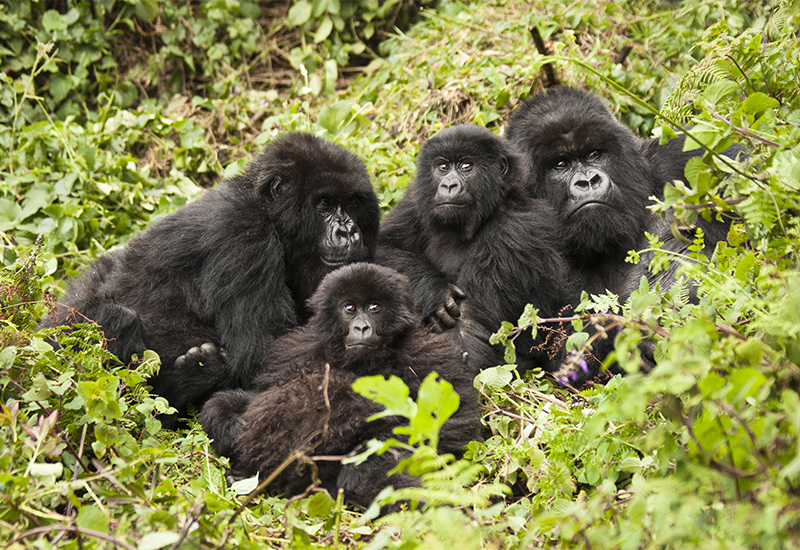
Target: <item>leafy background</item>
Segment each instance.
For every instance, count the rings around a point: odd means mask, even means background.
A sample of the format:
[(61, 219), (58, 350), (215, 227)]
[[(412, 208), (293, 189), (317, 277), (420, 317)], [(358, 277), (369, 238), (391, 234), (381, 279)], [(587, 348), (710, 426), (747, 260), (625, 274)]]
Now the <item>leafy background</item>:
[[(625, 1), (610, 3), (539, 1), (314, 0), (310, 1), (22, 0), (0, 3), (0, 239), (4, 266), (0, 296), (0, 542), (8, 548), (346, 547), (383, 548), (797, 548), (800, 544), (800, 397), (800, 276), (797, 265), (800, 236), (800, 7), (793, 1)], [(398, 388), (365, 381), (369, 393), (407, 417), (417, 451), (404, 466), (423, 477), (423, 487), (384, 493), (380, 502), (409, 501), (403, 512), (382, 517), (344, 505), (341, 497), (314, 490), (294, 499), (252, 491), (258, 480), (229, 488), (224, 478), (226, 460), (215, 457), (196, 421), (177, 433), (162, 430), (156, 415), (169, 409), (165, 400), (149, 395), (144, 380), (159, 366), (150, 352), (133, 365), (114, 365), (95, 326), (59, 337), (70, 349), (54, 351), (36, 326), (68, 276), (241, 167), (262, 145), (284, 130), (306, 130), (339, 142), (366, 159), (385, 212), (399, 200), (414, 171), (414, 157), (422, 141), (451, 123), (474, 122), (498, 131), (513, 108), (552, 79), (598, 92), (622, 121), (644, 138), (689, 130), (706, 155), (686, 168), (690, 186), (669, 187), (657, 209), (677, 208), (681, 224), (728, 209), (739, 217), (711, 259), (695, 246), (688, 259), (657, 254), (652, 270), (677, 261), (700, 283), (698, 304), (689, 304), (683, 284), (666, 293), (643, 285), (625, 305), (612, 296), (586, 296), (575, 327), (603, 321), (623, 328), (616, 335), (616, 360), (630, 374), (578, 393), (535, 371), (521, 380), (508, 365), (486, 370), (476, 379), (487, 433), (459, 458), (436, 455), (433, 415), (453, 398), (444, 385), (413, 402), (392, 400)], [(646, 376), (639, 373), (638, 342), (653, 337), (660, 365)], [(743, 163), (724, 162), (715, 154), (732, 143), (744, 144), (752, 153)], [(569, 345), (584, 350), (591, 343), (577, 336)]]

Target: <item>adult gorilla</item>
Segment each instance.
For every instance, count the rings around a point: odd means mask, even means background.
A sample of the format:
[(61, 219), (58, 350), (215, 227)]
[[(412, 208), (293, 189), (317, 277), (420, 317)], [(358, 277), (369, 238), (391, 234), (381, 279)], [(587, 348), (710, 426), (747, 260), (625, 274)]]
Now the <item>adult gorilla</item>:
[[(102, 326), (110, 351), (124, 362), (148, 348), (156, 351), (163, 362), (159, 374), (151, 380), (154, 389), (181, 412), (189, 402), (199, 406), (215, 390), (244, 385), (250, 381), (273, 340), (307, 319), (305, 303), (325, 274), (346, 263), (370, 259), (375, 246), (379, 222), (378, 201), (362, 160), (339, 146), (307, 134), (290, 133), (269, 144), (248, 165), (244, 173), (221, 182), (219, 186), (133, 237), (123, 249), (101, 256), (68, 290), (56, 313), (42, 324), (54, 326), (93, 320)], [(201, 367), (222, 347), (228, 362), (215, 361), (216, 369)]]
[[(479, 425), (476, 392), (456, 350), (448, 338), (423, 329), (405, 278), (389, 268), (362, 263), (345, 266), (327, 276), (309, 302), (315, 312), (308, 324), (275, 341), (252, 391), (230, 390), (215, 394), (202, 409), (200, 419), (217, 452), (230, 457), (233, 476), (269, 475), (292, 453), (299, 450), (306, 458), (284, 470), (269, 487), (294, 496), (312, 483), (312, 470), (306, 462), (315, 456), (346, 455), (370, 439), (398, 437), (391, 431), (405, 420), (389, 415), (368, 423), (367, 418), (383, 410), (382, 406), (353, 392), (352, 383), (360, 376), (380, 375), (401, 377), (415, 398), (424, 379), (433, 371), (452, 384), (461, 399), (457, 412), (446, 421), (440, 433), (438, 452), (456, 452), (477, 435)], [(315, 463), (321, 485), (332, 492), (342, 487), (348, 500), (366, 507), (382, 488), (391, 484), (396, 488), (419, 483), (409, 474), (386, 475), (397, 463), (399, 453), (393, 450), (358, 465), (345, 465), (329, 458)]]
[[(485, 128), (463, 124), (443, 130), (424, 144), (418, 157), (416, 178), (403, 199), (381, 225), (377, 262), (397, 269), (409, 277), (414, 295), (424, 319), (441, 329), (456, 327), (451, 333), (461, 348), (468, 353), (468, 364), (473, 372), (503, 362), (502, 350), (488, 346), (488, 338), (505, 321), (517, 322), (526, 304), (531, 303), (545, 316), (556, 316), (573, 298), (572, 277), (560, 252), (557, 215), (546, 201), (530, 199), (524, 187), (527, 177), (523, 160), (514, 147)], [(544, 350), (545, 341), (531, 342), (527, 333), (516, 340), (520, 370), (536, 366), (551, 368), (554, 349)]]
[[(504, 135), (527, 156), (531, 170), (529, 186), (533, 196), (548, 201), (563, 218), (567, 257), (572, 267), (584, 276), (584, 288), (591, 293), (603, 293), (608, 290), (625, 298), (637, 288), (642, 275), (649, 275), (651, 286), (659, 279), (667, 289), (675, 282), (675, 265), (665, 274), (652, 275), (648, 273), (649, 255), (636, 266), (625, 262), (628, 251), (648, 247), (645, 231), (658, 235), (665, 243), (664, 250), (685, 253), (688, 245), (674, 237), (670, 229), (671, 218), (663, 219), (647, 210), (650, 195), (663, 196), (663, 187), (667, 179), (682, 178), (683, 168), (693, 154), (681, 152), (678, 141), (659, 148), (654, 141), (643, 141), (615, 119), (598, 97), (573, 88), (557, 87), (532, 97), (514, 111)], [(717, 241), (727, 238), (728, 223), (700, 221), (698, 225), (705, 233), (706, 254), (710, 256)]]

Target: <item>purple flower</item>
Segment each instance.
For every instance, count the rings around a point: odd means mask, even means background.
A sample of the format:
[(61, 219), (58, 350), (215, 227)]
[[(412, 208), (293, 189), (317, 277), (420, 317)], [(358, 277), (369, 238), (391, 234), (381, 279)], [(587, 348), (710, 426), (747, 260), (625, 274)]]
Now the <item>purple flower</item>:
[(568, 377), (570, 381), (574, 382), (577, 381), (578, 377), (578, 373), (574, 371), (570, 370), (568, 373)]

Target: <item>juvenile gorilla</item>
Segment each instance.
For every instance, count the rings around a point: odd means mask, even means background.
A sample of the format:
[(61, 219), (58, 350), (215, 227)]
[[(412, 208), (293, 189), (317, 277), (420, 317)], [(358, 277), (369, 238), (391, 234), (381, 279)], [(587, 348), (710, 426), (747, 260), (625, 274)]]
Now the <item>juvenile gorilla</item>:
[[(402, 200), (381, 226), (377, 261), (407, 275), (424, 319), (441, 329), (456, 327), (448, 332), (468, 355), (468, 364), (472, 372), (503, 362), (502, 350), (488, 344), (489, 337), (505, 321), (517, 322), (528, 302), (538, 308), (541, 316), (555, 316), (574, 299), (573, 279), (561, 254), (557, 216), (546, 201), (531, 199), (525, 189), (527, 175), (522, 158), (512, 145), (485, 128), (465, 125), (448, 128), (424, 143), (418, 158), (416, 178)], [(552, 350), (542, 350), (543, 338), (533, 343), (527, 331), (516, 340), (518, 366), (523, 370), (536, 366), (552, 368)]]
[[(641, 139), (615, 119), (598, 97), (572, 88), (558, 87), (532, 97), (516, 110), (509, 121), (505, 134), (527, 157), (531, 170), (529, 184), (532, 196), (548, 201), (562, 217), (569, 263), (584, 277), (584, 288), (591, 293), (604, 293), (609, 290), (624, 299), (637, 288), (642, 275), (649, 275), (651, 286), (660, 279), (663, 287), (668, 288), (674, 283), (676, 264), (669, 272), (656, 275), (648, 273), (649, 257), (645, 256), (637, 266), (624, 261), (629, 251), (648, 247), (645, 231), (658, 235), (665, 243), (664, 250), (684, 253), (689, 245), (674, 238), (670, 228), (671, 218), (663, 219), (647, 210), (650, 195), (662, 196), (666, 180), (683, 179), (683, 168), (693, 153), (682, 153), (679, 141), (662, 146)], [(700, 221), (698, 225), (705, 233), (706, 254), (710, 256), (717, 241), (727, 238), (728, 223)]]
[[(275, 341), (253, 391), (229, 390), (214, 395), (202, 409), (200, 419), (217, 453), (231, 457), (232, 473), (237, 476), (269, 475), (296, 450), (308, 455), (345, 455), (372, 438), (385, 439), (393, 436), (392, 429), (403, 421), (391, 415), (368, 423), (366, 419), (384, 407), (355, 393), (350, 386), (359, 376), (380, 375), (401, 377), (416, 398), (421, 381), (433, 371), (452, 384), (460, 397), (460, 407), (441, 429), (439, 452), (456, 452), (478, 433), (477, 403), (471, 377), (466, 374), (458, 353), (447, 338), (423, 329), (405, 278), (390, 269), (372, 264), (359, 263), (341, 268), (325, 278), (309, 302), (315, 313), (306, 325)], [(356, 466), (329, 460), (315, 462), (322, 486), (332, 492), (342, 487), (348, 500), (366, 507), (382, 488), (391, 484), (396, 488), (417, 483), (409, 474), (387, 477), (387, 472), (396, 465), (398, 456), (388, 452)], [(311, 466), (300, 461), (284, 470), (269, 487), (291, 495), (301, 492), (312, 483)]]
[[(378, 201), (362, 160), (339, 146), (307, 134), (290, 133), (269, 144), (248, 165), (244, 173), (221, 182), (219, 186), (133, 237), (123, 249), (101, 256), (68, 290), (55, 315), (42, 324), (56, 326), (94, 320), (102, 326), (110, 351), (127, 363), (133, 354), (152, 348), (163, 361), (159, 374), (151, 380), (154, 389), (181, 412), (189, 402), (200, 406), (214, 390), (245, 385), (251, 380), (273, 340), (307, 319), (305, 303), (325, 274), (344, 264), (371, 259), (376, 242), (379, 222)], [(210, 361), (222, 347), (228, 361)]]

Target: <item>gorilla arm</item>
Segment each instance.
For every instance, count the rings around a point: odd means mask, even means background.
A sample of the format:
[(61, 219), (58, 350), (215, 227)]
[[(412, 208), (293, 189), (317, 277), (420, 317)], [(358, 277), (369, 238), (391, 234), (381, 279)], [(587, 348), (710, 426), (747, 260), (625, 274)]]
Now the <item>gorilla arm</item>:
[(412, 198), (407, 195), (381, 225), (378, 248), (376, 252), (376, 263), (396, 269), (408, 277), (411, 290), (420, 311), (423, 321), (438, 332), (455, 327), (461, 313), (459, 302), (465, 298), (465, 293), (456, 285), (448, 282), (443, 275), (424, 255), (426, 244), (422, 225), (416, 213)]
[[(576, 301), (579, 295), (575, 276), (569, 271), (565, 260), (560, 253), (552, 209), (541, 201), (535, 201), (535, 209), (531, 211), (507, 212), (491, 221), (492, 227), (485, 229), (474, 243), (459, 275), (457, 283), (464, 288), (467, 297), (463, 304), (464, 316), (479, 323), (483, 330), (475, 328), (463, 334), (463, 346), (469, 353), (472, 370), (485, 368), (502, 360), (502, 353), (497, 349), (487, 357), (488, 337), (500, 327), (503, 321), (516, 323), (529, 303), (538, 309), (541, 317), (557, 316), (566, 307)], [(535, 365), (550, 370), (554, 364), (545, 353), (530, 353), (524, 348), (533, 346), (533, 342), (525, 342), (526, 335), (517, 338), (518, 360), (522, 372)], [(485, 237), (490, 237), (492, 242), (483, 242)]]

